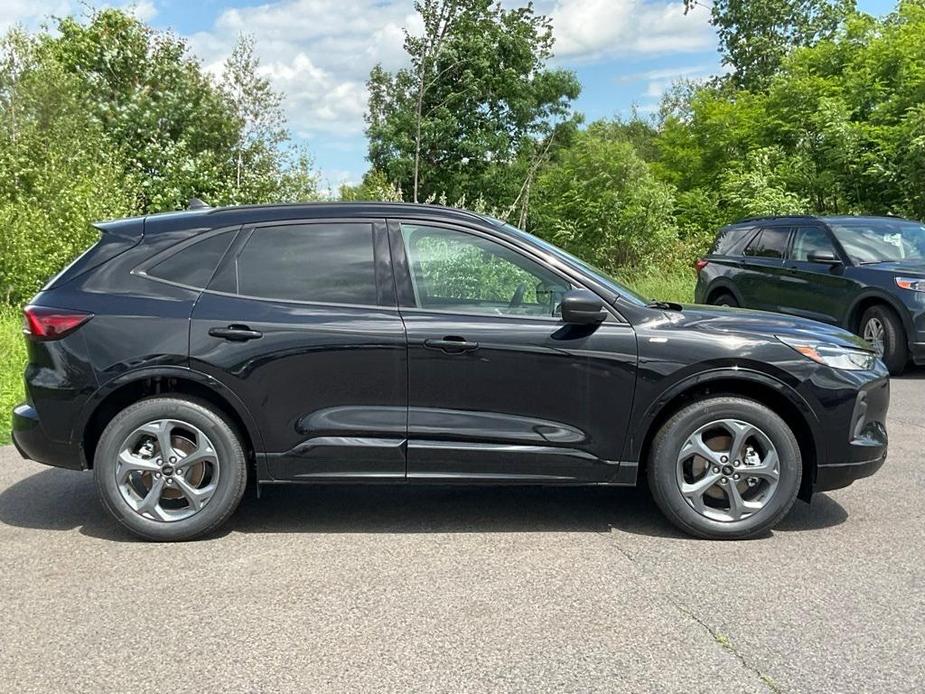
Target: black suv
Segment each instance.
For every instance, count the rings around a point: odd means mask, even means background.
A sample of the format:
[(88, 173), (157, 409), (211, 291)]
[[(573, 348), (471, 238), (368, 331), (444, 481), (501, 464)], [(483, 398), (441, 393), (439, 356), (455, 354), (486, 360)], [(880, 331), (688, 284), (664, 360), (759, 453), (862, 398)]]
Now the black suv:
[(862, 336), (870, 342), (895, 376), (902, 372), (910, 358), (917, 364), (925, 364), (925, 227), (921, 223), (893, 217), (800, 217), (751, 218), (721, 229), (709, 255), (699, 261), (696, 299), (699, 303), (747, 307), (792, 314), (838, 325)]
[(98, 224), (102, 240), (39, 293), (25, 310), (28, 401), (14, 410), (14, 441), (24, 456), (47, 464), (92, 470), (104, 505), (131, 531), (146, 538), (177, 541), (210, 532), (233, 513), (250, 477), (259, 485), (292, 482), (634, 485), (643, 474), (667, 517), (683, 530), (703, 537), (740, 538), (763, 532), (784, 517), (796, 497), (846, 485), (879, 469), (887, 453), (888, 372), (863, 340), (841, 329), (776, 315), (649, 302), (561, 250), (510, 226), (473, 213), (438, 207), (376, 203), (321, 204), (196, 210)]

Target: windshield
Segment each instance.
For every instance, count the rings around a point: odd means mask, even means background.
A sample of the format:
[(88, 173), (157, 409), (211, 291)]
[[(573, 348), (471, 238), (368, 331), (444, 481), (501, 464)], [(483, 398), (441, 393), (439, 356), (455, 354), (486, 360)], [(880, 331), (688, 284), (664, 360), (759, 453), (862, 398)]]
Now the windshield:
[(874, 263), (890, 261), (917, 260), (925, 260), (925, 226), (918, 222), (896, 219), (881, 219), (869, 220), (860, 219), (848, 221), (829, 222), (834, 234), (852, 261), (857, 264)]
[(556, 246), (540, 238), (528, 233), (502, 221), (491, 218), (487, 218), (492, 222), (524, 238), (557, 256), (568, 264), (582, 271), (627, 301), (640, 306), (646, 305), (648, 301), (621, 283), (605, 272)]

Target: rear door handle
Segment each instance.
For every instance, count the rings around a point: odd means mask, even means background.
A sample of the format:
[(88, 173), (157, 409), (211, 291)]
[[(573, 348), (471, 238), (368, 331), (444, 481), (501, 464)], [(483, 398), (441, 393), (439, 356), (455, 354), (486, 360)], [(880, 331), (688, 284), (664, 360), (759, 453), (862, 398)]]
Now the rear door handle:
[(261, 331), (251, 330), (247, 325), (241, 325), (233, 324), (226, 327), (214, 327), (209, 329), (208, 335), (232, 341), (239, 341), (241, 342), (260, 338), (264, 335)]
[(468, 341), (461, 337), (455, 336), (447, 336), (441, 339), (425, 339), (424, 343), (425, 347), (433, 349), (439, 349), (448, 353), (462, 353), (476, 350), (479, 346), (479, 342), (474, 342)]

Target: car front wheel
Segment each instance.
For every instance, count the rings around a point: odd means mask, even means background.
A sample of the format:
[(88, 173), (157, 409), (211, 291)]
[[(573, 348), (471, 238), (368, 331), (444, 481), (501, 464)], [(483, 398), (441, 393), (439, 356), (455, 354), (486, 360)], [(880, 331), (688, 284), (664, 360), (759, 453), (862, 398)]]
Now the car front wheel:
[(901, 375), (904, 370), (908, 360), (908, 356), (902, 324), (892, 310), (884, 306), (872, 306), (865, 311), (860, 322), (860, 335), (869, 342), (876, 352), (882, 359), (893, 376)]
[(219, 413), (203, 402), (172, 397), (156, 397), (137, 402), (115, 416), (103, 432), (94, 454), (94, 476), (103, 503), (114, 516), (133, 533), (145, 539), (163, 541), (187, 540), (210, 533), (224, 523), (241, 501), (247, 478), (246, 458), (239, 437), (230, 423)]
[(667, 518), (678, 528), (694, 536), (710, 539), (743, 539), (764, 533), (777, 524), (789, 511), (797, 496), (802, 476), (802, 460), (798, 442), (787, 424), (769, 408), (755, 401), (737, 397), (714, 397), (695, 402), (681, 409), (664, 424), (654, 439), (648, 466), (648, 480), (654, 499)]

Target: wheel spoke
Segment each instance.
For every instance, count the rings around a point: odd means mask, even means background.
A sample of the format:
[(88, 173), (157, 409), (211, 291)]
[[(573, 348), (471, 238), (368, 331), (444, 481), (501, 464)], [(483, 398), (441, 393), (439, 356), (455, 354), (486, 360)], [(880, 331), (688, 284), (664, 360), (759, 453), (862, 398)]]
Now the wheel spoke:
[(722, 473), (714, 473), (708, 470), (701, 478), (692, 483), (682, 483), (681, 488), (682, 494), (691, 501), (698, 510), (703, 507), (703, 496), (706, 491), (715, 485), (722, 477)]
[(199, 511), (211, 497), (215, 490), (216, 485), (210, 484), (206, 487), (200, 489), (194, 487), (181, 477), (176, 477), (175, 482), (179, 490), (187, 500), (194, 511)]
[(172, 456), (175, 456), (170, 435), (173, 429), (173, 422), (166, 420), (159, 420), (145, 425), (139, 430), (156, 437), (158, 445), (158, 452), (165, 462)]
[(745, 445), (751, 436), (757, 432), (755, 427), (744, 422), (729, 420), (725, 423), (732, 436), (732, 441), (729, 454), (730, 459), (742, 461), (744, 456), (745, 449)]
[(159, 466), (152, 460), (142, 458), (133, 454), (128, 450), (123, 450), (119, 455), (119, 463), (117, 473), (117, 478), (120, 483), (124, 481), (133, 472), (149, 472), (153, 473), (159, 471)]
[(175, 465), (179, 469), (185, 469), (195, 464), (206, 460), (211, 461), (215, 461), (215, 453), (211, 447), (202, 442), (195, 449), (183, 457), (179, 458)]
[(704, 441), (702, 432), (697, 432), (687, 440), (680, 453), (679, 460), (683, 460), (693, 455), (697, 455), (705, 459), (712, 465), (722, 465), (721, 458), (724, 453), (712, 450)]
[(137, 512), (143, 514), (147, 513), (159, 520), (164, 520), (164, 515), (159, 505), (160, 499), (164, 486), (165, 482), (163, 477), (153, 477), (152, 485), (141, 502), (136, 508)]

